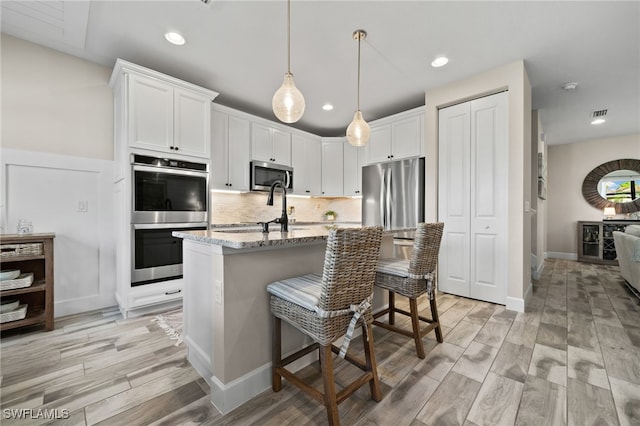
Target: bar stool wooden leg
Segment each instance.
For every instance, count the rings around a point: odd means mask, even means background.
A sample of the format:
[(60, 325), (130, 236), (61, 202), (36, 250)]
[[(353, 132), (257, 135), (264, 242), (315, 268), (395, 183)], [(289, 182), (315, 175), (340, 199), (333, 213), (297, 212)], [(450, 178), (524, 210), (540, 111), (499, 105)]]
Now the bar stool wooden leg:
[(281, 319), (274, 316), (272, 346), (272, 388), (274, 392), (280, 391), (282, 386), (281, 381), (281, 377), (277, 369), (282, 366), (281, 349)]
[(437, 323), (437, 327), (435, 329), (436, 337), (438, 342), (441, 343), (443, 342), (443, 337), (438, 314), (436, 302), (436, 297), (434, 294), (433, 297), (431, 297), (429, 301), (432, 317), (433, 323)]
[(423, 346), (421, 336), (419, 315), (416, 298), (409, 298), (412, 327), (413, 329), (413, 335), (416, 347), (417, 355), (419, 358), (424, 359), (425, 357), (424, 347)]
[[(371, 372), (373, 376), (369, 383), (372, 400), (381, 401), (382, 397), (377, 370), (377, 366), (374, 349), (373, 338), (373, 329), (371, 324), (368, 324), (366, 329), (362, 325), (362, 332), (363, 344), (365, 352), (365, 356), (367, 371)], [(367, 339), (367, 332), (369, 337)]]
[(395, 324), (395, 293), (391, 291), (388, 291), (389, 309), (388, 318), (388, 322), (391, 326)]
[(331, 344), (324, 346), (320, 346), (319, 350), (323, 381), (324, 385), (324, 402), (327, 412), (328, 424), (331, 426), (336, 426), (340, 425), (335, 386), (332, 361), (332, 353)]

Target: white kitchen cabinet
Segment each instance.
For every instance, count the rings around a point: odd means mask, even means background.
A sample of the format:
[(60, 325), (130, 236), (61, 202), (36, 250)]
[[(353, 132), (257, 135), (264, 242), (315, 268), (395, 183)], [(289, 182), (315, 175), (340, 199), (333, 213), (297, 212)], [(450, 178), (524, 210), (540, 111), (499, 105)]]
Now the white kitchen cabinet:
[(343, 163), (344, 155), (343, 146), (346, 142), (346, 137), (340, 137), (336, 138), (322, 138), (322, 196), (343, 196), (343, 178), (344, 168)]
[(302, 136), (295, 134), (292, 137), (291, 156), (294, 173), (293, 188), (293, 194), (300, 195), (317, 196), (321, 195), (322, 189), (322, 170), (321, 166), (322, 148), (320, 138), (314, 138), (310, 136)]
[(194, 156), (208, 159), (210, 156), (210, 132), (211, 126), (210, 119), (212, 98), (186, 89), (174, 88), (174, 151), (184, 155)]
[(508, 233), (508, 146), (507, 123), (507, 93), (503, 92), (439, 110), (438, 173), (438, 219), (445, 223), (439, 257), (438, 278), (439, 291), (500, 304), (506, 304), (509, 255), (507, 251)]
[(131, 73), (127, 74), (128, 88), (129, 124), (129, 146), (146, 149), (166, 151), (173, 149), (173, 87), (167, 83), (140, 75)]
[(247, 119), (223, 112), (215, 105), (212, 115), (212, 133), (211, 150), (212, 154), (210, 184), (211, 189), (223, 189), (243, 191), (248, 191), (250, 184), (249, 180), (250, 146), (251, 123)]
[(211, 103), (218, 93), (122, 60), (118, 58), (110, 82), (114, 92), (115, 139), (116, 180), (123, 177), (124, 171), (128, 165), (128, 154), (134, 150), (138, 152), (149, 151), (148, 155), (158, 155), (171, 154), (173, 158), (196, 157), (210, 159), (211, 123)]
[(261, 123), (253, 122), (251, 125), (251, 158), (254, 160), (274, 163), (291, 166), (291, 133), (286, 132), (281, 130)]
[(209, 158), (210, 134), (210, 111), (211, 97), (197, 92), (178, 88), (173, 85), (156, 79), (130, 73), (129, 78), (129, 145), (132, 147), (205, 158)]
[[(136, 286), (132, 286), (132, 176), (131, 159), (133, 154), (187, 161), (194, 161), (194, 157), (206, 160), (195, 160), (209, 164), (212, 143), (211, 126), (211, 103), (218, 93), (140, 66), (118, 59), (111, 76), (110, 83), (114, 93), (114, 157), (115, 169), (114, 202), (115, 240), (119, 249), (116, 256), (116, 285), (115, 298), (125, 318), (135, 310), (138, 314), (155, 309), (160, 305), (179, 305), (182, 298), (182, 278)], [(249, 133), (247, 129), (246, 142), (247, 181), (248, 179)]]
[(362, 195), (362, 169), (365, 153), (366, 152), (364, 147), (356, 147), (346, 143), (343, 146), (343, 194), (346, 196), (358, 196)]
[(378, 120), (370, 123), (371, 129), (371, 137), (366, 149), (367, 155), (366, 164), (370, 164), (420, 156), (422, 152), (423, 139), (424, 107), (420, 107), (413, 110), (408, 111)]
[(368, 164), (390, 161), (391, 149), (391, 127), (389, 123), (385, 125), (377, 126), (371, 126), (371, 134), (370, 139), (366, 147), (368, 154)]

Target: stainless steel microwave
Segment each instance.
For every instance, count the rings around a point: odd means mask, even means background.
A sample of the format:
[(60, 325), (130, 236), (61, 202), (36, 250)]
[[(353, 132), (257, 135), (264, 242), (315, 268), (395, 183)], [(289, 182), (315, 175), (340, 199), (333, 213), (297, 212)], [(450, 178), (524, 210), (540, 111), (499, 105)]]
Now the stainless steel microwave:
[(250, 161), (250, 189), (253, 191), (268, 191), (273, 183), (277, 180), (282, 181), (290, 192), (293, 188), (293, 169), (289, 166), (272, 163), (256, 161)]

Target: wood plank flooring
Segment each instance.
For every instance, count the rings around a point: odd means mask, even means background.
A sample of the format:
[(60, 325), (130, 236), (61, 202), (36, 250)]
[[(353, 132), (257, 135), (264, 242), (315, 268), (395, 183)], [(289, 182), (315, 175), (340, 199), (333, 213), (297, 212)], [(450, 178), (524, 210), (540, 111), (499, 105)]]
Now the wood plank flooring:
[[(368, 387), (363, 387), (339, 407), (342, 424), (347, 425), (640, 425), (640, 301), (625, 287), (616, 267), (547, 259), (542, 278), (534, 283), (533, 296), (525, 314), (508, 311), (501, 306), (439, 293), (438, 302), (445, 342), (438, 344), (433, 333), (424, 338), (426, 359), (417, 359), (412, 340), (374, 326), (374, 338), (383, 398), (379, 404), (369, 399)], [(153, 319), (154, 315), (125, 320), (113, 309), (57, 319), (55, 331), (27, 330), (0, 340), (0, 422), (4, 425), (58, 424), (66, 425), (326, 425), (325, 409), (284, 381), (281, 393), (266, 391), (224, 417), (210, 405), (208, 387), (186, 360), (184, 344), (176, 346)], [(346, 383), (356, 372), (350, 364), (336, 360), (337, 383)], [(300, 372), (319, 389), (322, 385), (317, 362)], [(363, 352), (359, 338), (349, 350)], [(31, 418), (17, 420), (9, 415), (19, 412)], [(408, 326), (408, 321), (398, 316), (396, 322)], [(419, 307), (428, 311), (427, 301)], [(51, 419), (52, 414), (67, 418)]]

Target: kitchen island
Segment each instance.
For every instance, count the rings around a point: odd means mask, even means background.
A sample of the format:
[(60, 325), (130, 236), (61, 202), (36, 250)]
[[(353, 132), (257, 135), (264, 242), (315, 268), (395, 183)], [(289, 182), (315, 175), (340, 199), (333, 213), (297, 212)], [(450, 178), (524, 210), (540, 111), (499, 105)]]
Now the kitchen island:
[[(242, 227), (214, 228), (207, 231), (173, 232), (174, 236), (183, 238), (184, 312), (184, 338), (190, 362), (211, 388), (211, 401), (223, 415), (271, 387), (271, 337), (272, 323), (266, 286), (274, 281), (310, 273), (322, 273), (327, 237), (331, 228), (323, 225), (291, 226), (289, 232), (272, 231), (266, 235), (258, 230)], [(283, 322), (283, 355), (291, 353), (309, 344), (310, 339)], [(393, 233), (413, 229), (400, 229), (384, 232), (381, 256), (391, 256), (393, 249)], [(291, 368), (303, 367), (318, 358), (315, 352), (299, 360)], [(386, 303), (383, 292), (377, 290), (374, 299), (374, 309), (381, 309)]]

